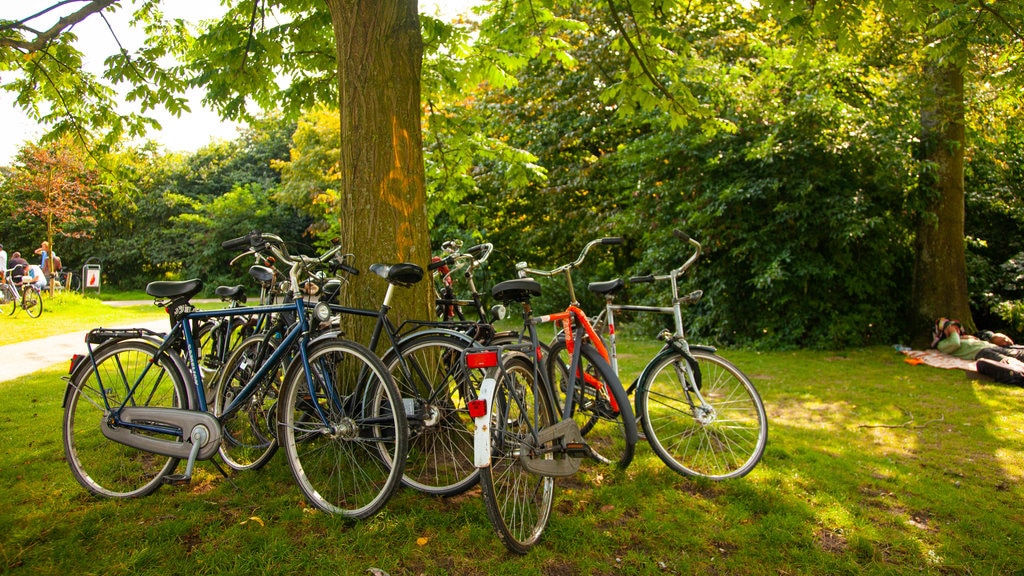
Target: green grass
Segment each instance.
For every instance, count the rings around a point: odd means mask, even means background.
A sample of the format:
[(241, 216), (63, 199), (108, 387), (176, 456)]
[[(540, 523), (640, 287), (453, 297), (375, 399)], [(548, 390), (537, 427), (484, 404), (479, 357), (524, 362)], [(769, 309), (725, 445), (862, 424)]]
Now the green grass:
[[(225, 479), (204, 462), (190, 487), (164, 487), (148, 498), (126, 501), (99, 500), (88, 495), (73, 479), (64, 461), (60, 433), (62, 384), (59, 369), (0, 384), (0, 491), (6, 499), (0, 513), (0, 569), (11, 574), (364, 574), (373, 567), (390, 574), (565, 574), (1008, 574), (1024, 572), (1024, 507), (1020, 482), (1024, 465), (1024, 390), (966, 378), (963, 372), (908, 365), (888, 347), (837, 353), (723, 351), (751, 376), (764, 397), (770, 420), (769, 445), (761, 463), (747, 478), (719, 483), (684, 478), (666, 470), (647, 446), (639, 446), (636, 461), (623, 473), (586, 465), (578, 476), (559, 480), (555, 511), (541, 543), (523, 558), (507, 553), (493, 534), (477, 489), (453, 499), (432, 498), (404, 489), (373, 519), (353, 523), (308, 510), (280, 453), (262, 470)], [(636, 372), (653, 346), (628, 343), (633, 353), (621, 355), (629, 371)]]
[(32, 318), (23, 310), (19, 310), (12, 317), (5, 314), (0, 315), (0, 346), (60, 334), (94, 328), (100, 326), (111, 326), (129, 324), (135, 321), (151, 320), (167, 316), (162, 308), (154, 306), (151, 302), (144, 305), (121, 307), (110, 306), (92, 297), (83, 297), (76, 293), (60, 293), (51, 298), (48, 293), (43, 296), (43, 313), (37, 318)]

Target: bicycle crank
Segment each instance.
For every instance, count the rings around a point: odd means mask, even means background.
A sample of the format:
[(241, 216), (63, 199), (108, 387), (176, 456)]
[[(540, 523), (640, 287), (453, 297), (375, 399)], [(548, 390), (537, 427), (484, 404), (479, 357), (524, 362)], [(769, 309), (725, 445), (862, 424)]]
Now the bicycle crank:
[(579, 469), (582, 458), (591, 456), (591, 451), (588, 445), (584, 442), (577, 423), (572, 419), (566, 419), (537, 432), (536, 439), (529, 437), (522, 442), (520, 449), (520, 462), (527, 471), (543, 476), (558, 477), (568, 476), (576, 473)]

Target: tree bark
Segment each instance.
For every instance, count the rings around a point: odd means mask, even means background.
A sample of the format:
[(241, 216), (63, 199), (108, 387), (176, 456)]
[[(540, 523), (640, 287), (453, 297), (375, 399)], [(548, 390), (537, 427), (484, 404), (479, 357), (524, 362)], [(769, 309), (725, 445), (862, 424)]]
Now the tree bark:
[[(426, 267), (430, 257), (421, 130), (420, 78), (423, 47), (416, 0), (325, 0), (330, 12), (337, 49), (341, 130), (340, 158), (342, 239), (344, 250), (353, 253), (361, 275), (353, 277), (344, 299), (355, 307), (378, 308), (388, 284), (367, 270), (370, 264), (408, 261)], [(429, 318), (431, 299), (430, 283), (425, 281), (410, 289), (400, 289), (395, 293), (393, 320)], [(358, 341), (368, 341), (365, 325), (348, 326), (349, 335)]]
[(924, 162), (920, 182), (924, 208), (917, 227), (913, 296), (913, 315), (911, 319), (916, 343), (928, 337), (932, 321), (939, 316), (958, 318), (966, 327), (975, 328), (970, 309), (967, 283), (964, 228), (965, 213), (964, 190), (964, 151), (965, 147), (964, 78), (962, 69), (952, 64), (931, 64), (925, 66), (921, 118), (922, 128), (921, 149)]

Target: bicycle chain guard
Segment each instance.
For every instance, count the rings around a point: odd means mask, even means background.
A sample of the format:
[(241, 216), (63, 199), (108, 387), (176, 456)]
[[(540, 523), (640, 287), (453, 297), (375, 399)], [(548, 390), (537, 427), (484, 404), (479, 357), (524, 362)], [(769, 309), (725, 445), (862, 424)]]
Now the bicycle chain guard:
[(520, 447), (520, 463), (529, 472), (543, 476), (560, 477), (573, 475), (579, 470), (582, 457), (589, 456), (591, 452), (589, 446), (584, 442), (576, 421), (570, 418), (538, 431), (536, 441), (531, 437), (525, 438)]

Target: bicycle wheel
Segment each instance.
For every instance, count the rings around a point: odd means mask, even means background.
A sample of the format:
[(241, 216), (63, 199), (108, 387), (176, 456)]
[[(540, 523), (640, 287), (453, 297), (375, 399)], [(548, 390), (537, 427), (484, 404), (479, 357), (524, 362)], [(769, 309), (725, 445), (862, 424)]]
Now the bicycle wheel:
[(26, 311), (29, 316), (35, 318), (40, 316), (43, 310), (43, 305), (41, 293), (35, 286), (30, 285), (23, 287), (22, 295), (22, 306)]
[(556, 416), (548, 394), (540, 388), (543, 384), (535, 381), (532, 362), (521, 355), (506, 355), (503, 361), (505, 368), (504, 376), (497, 382), (491, 416), (491, 465), (480, 469), (480, 484), (489, 519), (506, 548), (515, 553), (524, 554), (540, 540), (549, 519), (554, 499), (554, 478), (526, 471), (520, 458), (524, 442), (529, 442), (537, 431), (554, 423)]
[(18, 303), (18, 298), (14, 288), (7, 284), (0, 284), (0, 306), (5, 313), (9, 315), (13, 315), (17, 309)]
[[(583, 343), (581, 351), (575, 386), (575, 399), (572, 414), (597, 461), (624, 469), (632, 460), (638, 436), (634, 413), (628, 395), (606, 361), (593, 346)], [(558, 409), (561, 417), (569, 381), (569, 370), (571, 357), (563, 337), (552, 342), (546, 362), (549, 379), (559, 394)], [(619, 409), (613, 408), (612, 398)]]
[[(695, 364), (694, 381), (685, 376), (689, 367), (684, 356), (673, 350), (662, 351), (645, 369), (643, 380), (637, 385), (637, 411), (652, 449), (672, 469), (684, 475), (705, 477), (716, 480), (742, 477), (755, 467), (761, 458), (767, 442), (767, 420), (762, 401), (750, 380), (734, 365), (710, 351), (691, 349)], [(698, 386), (704, 405), (692, 390), (694, 385)]]
[(67, 389), (62, 427), (65, 455), (75, 479), (94, 495), (109, 497), (137, 497), (149, 494), (160, 487), (162, 478), (174, 470), (179, 459), (150, 453), (107, 439), (101, 431), (101, 421), (110, 414), (105, 406), (118, 407), (123, 403), (130, 388), (138, 383), (131, 404), (135, 406), (184, 408), (187, 402), (185, 378), (167, 355), (154, 357), (158, 347), (142, 341), (122, 341), (99, 347), (94, 353), (95, 365), (88, 357), (81, 361), (90, 363), (75, 374)]
[(215, 391), (213, 412), (222, 422), (223, 439), (219, 452), (226, 464), (234, 470), (258, 469), (268, 462), (277, 450), (276, 410), (283, 378), (283, 364), (279, 359), (258, 382), (248, 398), (229, 414), (225, 415), (225, 411), (249, 382), (266, 363), (277, 347), (277, 341), (262, 334), (250, 337), (237, 346), (220, 372)]
[(279, 409), (278, 440), (283, 447), (294, 476), (306, 498), (318, 509), (352, 518), (365, 518), (377, 512), (400, 484), (407, 450), (407, 423), (400, 395), (382, 363), (373, 353), (359, 344), (332, 338), (310, 347), (308, 356), (312, 389), (307, 381), (307, 372), (302, 369), (288, 371)]
[(479, 473), (474, 464), (474, 419), (468, 415), (468, 401), (477, 398), (483, 370), (469, 370), (462, 365), (461, 355), (468, 341), (434, 334), (428, 334), (421, 337), (413, 337), (400, 343), (397, 352), (392, 350), (385, 357), (385, 363), (402, 396), (409, 425), (409, 450), (405, 463), (404, 484), (425, 493), (446, 496), (462, 493), (478, 481)]

